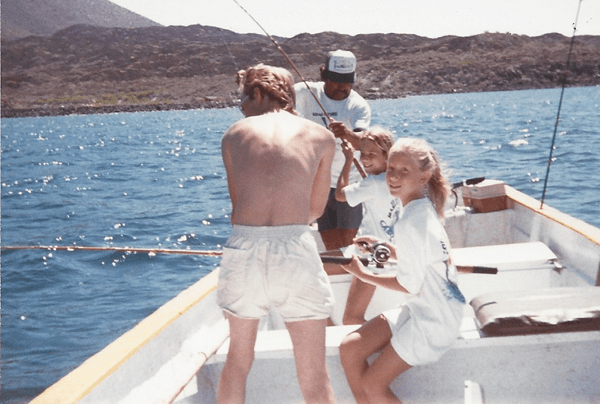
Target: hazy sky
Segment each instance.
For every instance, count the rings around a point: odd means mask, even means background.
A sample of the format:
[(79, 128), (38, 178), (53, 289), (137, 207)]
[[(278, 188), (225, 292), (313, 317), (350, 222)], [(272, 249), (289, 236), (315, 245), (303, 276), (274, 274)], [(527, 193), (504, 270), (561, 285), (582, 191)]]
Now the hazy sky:
[[(434, 38), (446, 35), (468, 36), (486, 32), (514, 33), (535, 36), (555, 32), (571, 37), (580, 0), (360, 0), (237, 0), (271, 35), (290, 37), (304, 32), (313, 33), (332, 31), (353, 35), (361, 33), (406, 33)], [(115, 3), (164, 25), (188, 25), (199, 24), (224, 28), (240, 33), (263, 33), (256, 24), (233, 0), (110, 0)], [(577, 35), (600, 35), (600, 0), (582, 0), (577, 27)]]

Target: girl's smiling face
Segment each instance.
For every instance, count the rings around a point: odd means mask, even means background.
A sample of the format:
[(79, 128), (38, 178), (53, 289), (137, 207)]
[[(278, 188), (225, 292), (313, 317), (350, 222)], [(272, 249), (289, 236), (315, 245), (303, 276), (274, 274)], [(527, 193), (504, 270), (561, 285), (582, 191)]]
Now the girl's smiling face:
[(378, 144), (373, 139), (361, 139), (361, 148), (360, 161), (364, 168), (367, 174), (376, 175), (386, 171), (387, 160), (387, 156)]
[(401, 199), (403, 205), (405, 206), (410, 202), (424, 197), (424, 187), (428, 180), (430, 175), (427, 171), (421, 171), (417, 160), (406, 152), (402, 150), (396, 150), (392, 149), (387, 162), (386, 181), (392, 195)]

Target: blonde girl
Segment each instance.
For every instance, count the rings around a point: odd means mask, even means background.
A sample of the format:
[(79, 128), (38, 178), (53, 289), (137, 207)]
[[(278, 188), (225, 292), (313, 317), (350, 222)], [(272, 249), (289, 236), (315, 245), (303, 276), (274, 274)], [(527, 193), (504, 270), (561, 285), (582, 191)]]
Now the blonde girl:
[[(394, 243), (387, 243), (397, 264), (394, 273), (375, 274), (363, 266), (355, 256), (346, 269), (364, 282), (392, 289), (407, 294), (406, 303), (400, 307), (384, 312), (345, 337), (340, 347), (341, 360), (351, 389), (358, 403), (400, 403), (389, 387), (397, 376), (412, 367), (437, 361), (447, 350), (458, 335), (465, 299), (456, 285), (456, 267), (450, 263), (448, 238), (441, 221), (445, 201), (449, 191), (448, 183), (442, 174), (439, 157), (427, 142), (421, 139), (401, 138), (391, 148), (387, 164), (386, 181), (392, 195), (400, 199), (404, 207), (403, 215), (394, 225)], [(381, 240), (371, 237), (358, 237), (355, 242), (367, 242), (371, 244)], [(380, 354), (370, 366), (366, 359), (378, 350)]]
[[(335, 197), (339, 202), (346, 202), (353, 207), (363, 203), (363, 217), (357, 235), (358, 237), (368, 235), (383, 239), (389, 242), (393, 241), (393, 230), (392, 225), (400, 213), (401, 205), (399, 199), (391, 195), (385, 181), (388, 153), (393, 144), (393, 137), (388, 131), (380, 127), (371, 127), (361, 139), (360, 161), (367, 175), (364, 179), (356, 183), (348, 184), (351, 169), (353, 162), (354, 152), (351, 146), (344, 147), (345, 163), (338, 180)], [(371, 284), (364, 283), (355, 277), (352, 281), (349, 292), (343, 319), (343, 324), (361, 324), (365, 322), (365, 313), (376, 287)], [(347, 257), (360, 252), (355, 246), (350, 246), (344, 253)]]

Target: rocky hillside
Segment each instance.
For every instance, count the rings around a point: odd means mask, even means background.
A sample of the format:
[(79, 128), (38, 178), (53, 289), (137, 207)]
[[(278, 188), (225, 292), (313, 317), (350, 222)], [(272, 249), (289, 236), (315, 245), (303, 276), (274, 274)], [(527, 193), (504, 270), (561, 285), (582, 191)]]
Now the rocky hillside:
[[(34, 36), (2, 43), (2, 116), (48, 115), (136, 110), (216, 107), (236, 104), (234, 72), (260, 62), (287, 67), (288, 63), (266, 37), (253, 34), (242, 35), (218, 28), (197, 25), (188, 27), (106, 28), (89, 25), (75, 25), (48, 36)], [(350, 36), (327, 32), (314, 35), (303, 34), (290, 38), (276, 38), (307, 80), (317, 80), (319, 66), (328, 50), (345, 49), (355, 52), (358, 59), (358, 81), (355, 88), (367, 98), (394, 98), (418, 94), (489, 91), (558, 87), (562, 84), (571, 39), (558, 34), (550, 34), (538, 37), (489, 33), (468, 37), (450, 36), (432, 39), (412, 35), (380, 34)], [(575, 37), (568, 78), (568, 86), (600, 85), (600, 36)]]
[(76, 24), (87, 24), (99, 26), (132, 28), (154, 26), (159, 26), (159, 24), (106, 0), (2, 0), (1, 5), (2, 41), (17, 39), (32, 35), (51, 35), (60, 30)]

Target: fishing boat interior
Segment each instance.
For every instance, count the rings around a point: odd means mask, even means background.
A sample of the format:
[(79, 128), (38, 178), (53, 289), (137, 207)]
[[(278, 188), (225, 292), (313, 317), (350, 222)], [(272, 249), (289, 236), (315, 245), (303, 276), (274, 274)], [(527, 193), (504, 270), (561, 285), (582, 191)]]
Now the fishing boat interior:
[[(600, 275), (600, 229), (553, 209), (499, 181), (486, 180), (477, 184), (456, 187), (456, 203), (448, 205), (445, 226), (453, 246), (452, 258), (457, 266), (468, 268), (491, 268), (495, 271), (459, 272), (459, 287), (467, 299), (460, 336), (439, 362), (410, 369), (392, 382), (391, 389), (405, 403), (505, 403), (594, 402), (600, 401)], [(53, 395), (75, 397), (69, 402), (92, 403), (140, 403), (169, 402), (183, 404), (216, 402), (217, 383), (228, 351), (228, 325), (216, 303), (217, 269), (180, 294), (121, 337), (50, 388), (33, 402), (50, 402)], [(291, 341), (283, 323), (275, 314), (262, 321), (255, 348), (255, 360), (247, 382), (246, 403), (292, 403), (303, 402), (297, 381)], [(330, 275), (337, 304), (332, 317), (334, 325), (327, 328), (327, 364), (337, 403), (354, 403), (339, 358), (339, 345), (344, 336), (359, 326), (341, 324), (351, 278), (350, 274)], [(366, 314), (367, 318), (402, 303), (403, 294), (377, 288)]]
[[(598, 287), (600, 264), (599, 230), (548, 207), (538, 210), (539, 202), (507, 186), (501, 181), (486, 180), (476, 185), (461, 187), (457, 196), (465, 203), (448, 209), (445, 225), (453, 248), (453, 260), (457, 266), (495, 268), (497, 273), (459, 273), (459, 286), (469, 303), (465, 308), (461, 337), (439, 362), (412, 369), (399, 377), (392, 385), (393, 391), (406, 403), (482, 402), (488, 397), (487, 402), (573, 402), (600, 397), (600, 388), (597, 383), (600, 366), (598, 356), (589, 352), (600, 352), (600, 291)], [(277, 402), (297, 402), (301, 395), (296, 383), (291, 342), (280, 321), (271, 317), (260, 334), (256, 348), (256, 360), (249, 383), (248, 402), (260, 402), (267, 397)], [(338, 301), (332, 318), (335, 326), (327, 328), (328, 366), (339, 402), (353, 402), (339, 361), (338, 348), (342, 338), (357, 327), (340, 325), (352, 275), (331, 275), (331, 281)], [(196, 380), (197, 391), (214, 391), (227, 351), (226, 342), (198, 373)], [(366, 314), (368, 319), (402, 302), (403, 294), (378, 288)]]

